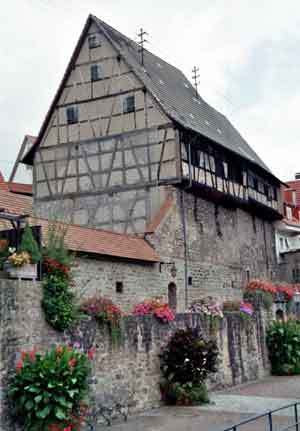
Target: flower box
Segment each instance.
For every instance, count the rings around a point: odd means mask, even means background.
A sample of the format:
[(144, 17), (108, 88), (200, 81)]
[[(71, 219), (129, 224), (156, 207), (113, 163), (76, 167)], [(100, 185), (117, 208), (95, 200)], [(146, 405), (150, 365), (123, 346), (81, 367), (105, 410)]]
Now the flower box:
[(5, 268), (4, 269), (6, 273), (8, 273), (9, 277), (11, 278), (22, 279), (26, 279), (35, 280), (37, 277), (37, 264), (25, 264), (21, 266), (17, 267), (10, 264), (5, 264)]

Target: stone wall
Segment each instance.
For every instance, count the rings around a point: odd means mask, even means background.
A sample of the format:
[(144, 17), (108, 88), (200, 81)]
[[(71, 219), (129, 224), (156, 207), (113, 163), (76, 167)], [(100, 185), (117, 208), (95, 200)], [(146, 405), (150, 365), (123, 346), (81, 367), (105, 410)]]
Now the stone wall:
[[(127, 312), (131, 311), (134, 305), (148, 298), (155, 297), (161, 297), (163, 301), (168, 302), (168, 285), (173, 279), (170, 274), (170, 267), (166, 268), (158, 263), (146, 263), (112, 258), (84, 256), (77, 256), (77, 269), (74, 271), (77, 291), (83, 297), (87, 297), (95, 295), (99, 295), (111, 298), (117, 305), (121, 306), (123, 310)], [(176, 265), (178, 269), (178, 273), (176, 277), (178, 302), (178, 311), (184, 311), (184, 271), (183, 262), (179, 260)], [(123, 292), (119, 294), (116, 290), (116, 282), (123, 282)]]
[[(83, 321), (72, 334), (61, 334), (56, 332), (45, 323), (40, 305), (41, 293), (40, 285), (29, 282), (0, 280), (1, 352), (1, 409), (0, 413), (2, 424), (1, 431), (10, 431), (15, 428), (10, 424), (5, 394), (10, 375), (14, 374), (15, 364), (21, 350), (27, 350), (36, 347), (42, 351), (54, 346), (77, 341), (86, 348), (97, 346), (96, 356), (93, 365), (93, 372), (97, 380), (93, 387), (97, 394), (119, 394), (123, 389), (130, 393), (133, 410), (139, 410), (159, 405), (160, 400), (159, 383), (160, 377), (159, 360), (158, 356), (162, 347), (177, 328), (184, 328), (191, 325), (209, 336), (208, 324), (201, 316), (178, 314), (176, 320), (169, 325), (160, 323), (153, 318), (128, 318), (124, 323), (122, 340), (118, 346), (114, 346), (107, 330), (99, 327), (96, 322), (89, 320)], [(252, 321), (245, 321), (233, 313), (222, 320), (216, 334), (221, 354), (219, 371), (210, 382), (210, 387), (236, 384), (261, 377), (267, 374), (269, 369), (265, 344), (265, 332), (266, 318), (260, 314)]]
[(174, 204), (155, 233), (147, 236), (149, 240), (164, 261), (174, 261), (179, 271), (180, 280), (172, 280), (179, 286), (182, 282), (182, 272), (184, 268), (184, 257), (185, 244), (183, 226), (183, 217), (185, 218), (186, 230), (187, 271), (190, 278), (188, 288), (188, 302), (194, 298), (211, 295), (220, 299), (239, 299), (242, 295), (242, 289), (249, 279), (280, 280), (279, 268), (276, 261), (274, 224), (257, 217), (239, 208), (227, 208), (180, 190), (173, 188), (169, 190), (174, 200)]

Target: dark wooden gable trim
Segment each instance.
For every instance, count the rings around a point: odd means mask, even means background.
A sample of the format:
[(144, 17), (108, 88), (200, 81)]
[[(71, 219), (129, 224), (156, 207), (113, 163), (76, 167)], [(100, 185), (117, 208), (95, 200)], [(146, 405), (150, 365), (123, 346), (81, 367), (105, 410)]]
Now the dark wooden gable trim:
[(60, 98), (66, 83), (70, 75), (75, 63), (81, 49), (89, 28), (93, 20), (92, 15), (89, 15), (71, 57), (57, 91), (51, 104), (49, 109), (43, 122), (36, 141), (30, 150), (23, 159), (22, 162), (29, 165), (33, 165), (34, 155), (40, 144), (57, 104)]

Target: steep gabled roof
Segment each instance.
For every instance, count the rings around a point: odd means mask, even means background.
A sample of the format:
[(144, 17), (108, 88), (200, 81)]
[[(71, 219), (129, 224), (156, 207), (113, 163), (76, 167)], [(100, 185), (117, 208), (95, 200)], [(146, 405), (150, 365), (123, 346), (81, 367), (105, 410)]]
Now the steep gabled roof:
[(94, 22), (110, 41), (121, 56), (132, 68), (141, 81), (167, 115), (183, 127), (194, 131), (210, 139), (218, 144), (255, 164), (276, 178), (265, 164), (234, 127), (227, 118), (204, 101), (201, 97), (196, 95), (196, 91), (181, 71), (145, 49), (144, 62), (144, 67), (140, 63), (139, 45), (96, 17), (90, 15), (78, 42), (59, 89), (57, 93), (35, 144), (24, 160), (29, 163), (32, 161), (33, 155), (41, 139), (56, 104), (59, 98), (81, 46), (90, 23)]
[(9, 179), (10, 182), (13, 182), (15, 178), (18, 168), (23, 159), (26, 155), (31, 149), (36, 141), (37, 138), (31, 135), (26, 134), (24, 138), (20, 149), (15, 162), (11, 173)]
[(269, 169), (224, 115), (220, 113), (204, 101), (196, 92), (194, 88), (185, 76), (181, 71), (145, 49), (144, 54), (144, 67), (140, 63), (139, 45), (96, 17), (93, 17), (95, 21), (99, 25), (100, 29), (105, 31), (118, 50), (135, 70), (139, 77), (154, 96), (156, 100), (170, 117), (184, 127), (192, 130), (216, 142), (231, 151), (247, 159), (256, 164), (269, 173), (273, 174)]

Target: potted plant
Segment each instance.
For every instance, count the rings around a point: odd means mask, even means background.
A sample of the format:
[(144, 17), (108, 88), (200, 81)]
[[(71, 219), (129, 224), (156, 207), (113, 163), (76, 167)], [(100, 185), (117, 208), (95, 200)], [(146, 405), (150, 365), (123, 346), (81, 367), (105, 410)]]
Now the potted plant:
[(37, 262), (41, 259), (41, 254), (37, 243), (32, 234), (31, 227), (26, 223), (19, 250), (17, 252), (15, 251), (8, 257), (7, 262), (5, 269), (8, 273), (11, 278), (37, 279)]

